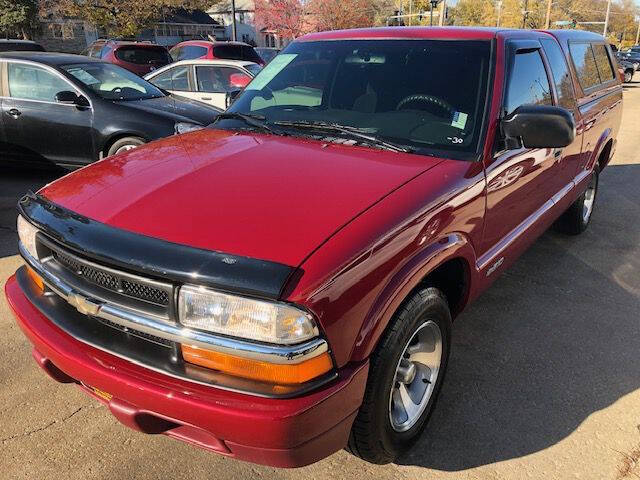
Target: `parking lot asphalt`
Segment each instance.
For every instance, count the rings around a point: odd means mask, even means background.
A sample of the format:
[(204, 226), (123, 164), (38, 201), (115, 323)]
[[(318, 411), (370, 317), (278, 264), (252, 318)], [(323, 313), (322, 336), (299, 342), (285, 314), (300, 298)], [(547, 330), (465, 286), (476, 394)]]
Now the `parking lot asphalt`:
[[(310, 467), (288, 471), (257, 466), (212, 454), (164, 437), (139, 434), (119, 424), (106, 408), (72, 386), (56, 384), (33, 363), (29, 345), (11, 316), (4, 295), (0, 295), (0, 462), (0, 478), (51, 479), (286, 479), (363, 478), (450, 479), (628, 479), (640, 477), (640, 80), (625, 86), (624, 118), (616, 155), (601, 177), (600, 188), (591, 226), (581, 237), (566, 237), (550, 231), (541, 237), (529, 251), (454, 323), (452, 356), (445, 385), (430, 424), (415, 448), (395, 465), (372, 466), (342, 451)], [(0, 169), (0, 286), (22, 262), (16, 254), (15, 205), (22, 192), (40, 187), (57, 176), (53, 173)]]

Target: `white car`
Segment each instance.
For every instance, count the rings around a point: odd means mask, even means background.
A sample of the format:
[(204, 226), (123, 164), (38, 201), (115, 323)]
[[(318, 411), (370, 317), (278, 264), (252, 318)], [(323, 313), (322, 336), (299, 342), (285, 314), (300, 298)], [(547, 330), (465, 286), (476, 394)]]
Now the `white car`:
[(245, 87), (254, 76), (261, 70), (262, 66), (251, 62), (236, 60), (218, 60), (194, 59), (180, 61), (169, 64), (148, 74), (144, 78), (156, 86), (175, 94), (200, 101), (222, 109), (226, 109), (226, 97), (228, 92), (239, 90)]

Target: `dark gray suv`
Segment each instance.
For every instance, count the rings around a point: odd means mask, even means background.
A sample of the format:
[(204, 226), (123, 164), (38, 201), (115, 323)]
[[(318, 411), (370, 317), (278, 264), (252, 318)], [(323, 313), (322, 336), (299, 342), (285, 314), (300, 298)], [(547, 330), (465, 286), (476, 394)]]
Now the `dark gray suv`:
[(37, 51), (42, 52), (46, 50), (39, 44), (35, 42), (27, 40), (10, 40), (0, 39), (0, 52), (13, 51)]

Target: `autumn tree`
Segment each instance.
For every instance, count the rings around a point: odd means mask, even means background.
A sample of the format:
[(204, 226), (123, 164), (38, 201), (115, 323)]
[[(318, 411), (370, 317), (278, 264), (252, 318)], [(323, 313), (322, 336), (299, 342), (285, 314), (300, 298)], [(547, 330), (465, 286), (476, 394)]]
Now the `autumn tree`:
[(298, 37), (304, 34), (308, 29), (305, 22), (305, 15), (304, 6), (301, 0), (255, 0), (255, 24), (258, 29), (266, 28), (282, 38), (291, 39)]
[(374, 25), (374, 20), (378, 12), (378, 4), (377, 0), (309, 0), (306, 7), (310, 29), (314, 31), (320, 31), (370, 27)]
[(25, 39), (29, 39), (32, 31), (36, 24), (38, 6), (36, 0), (0, 0), (0, 32), (4, 32), (6, 35), (11, 34), (17, 34), (21, 36)]
[(217, 0), (77, 0), (41, 0), (41, 10), (46, 14), (56, 16), (72, 17), (84, 20), (114, 36), (133, 36), (159, 19), (168, 14), (175, 9), (182, 8), (186, 10), (209, 9)]

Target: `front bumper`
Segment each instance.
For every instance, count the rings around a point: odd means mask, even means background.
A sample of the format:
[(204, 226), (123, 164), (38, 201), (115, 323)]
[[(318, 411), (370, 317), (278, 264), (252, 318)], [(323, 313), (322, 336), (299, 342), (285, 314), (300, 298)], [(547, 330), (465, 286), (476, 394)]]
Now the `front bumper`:
[[(281, 467), (297, 467), (315, 462), (343, 448), (346, 444), (351, 426), (363, 398), (369, 363), (348, 366), (339, 370), (334, 381), (310, 393), (295, 398), (266, 398), (228, 391), (175, 378), (143, 367), (78, 341), (54, 325), (27, 298), (13, 275), (5, 286), (6, 296), (20, 326), (33, 345), (34, 357), (42, 368), (57, 381), (76, 384), (108, 405), (112, 413), (125, 425), (146, 433), (162, 433), (219, 453), (255, 463)], [(109, 396), (99, 393), (108, 392)]]

